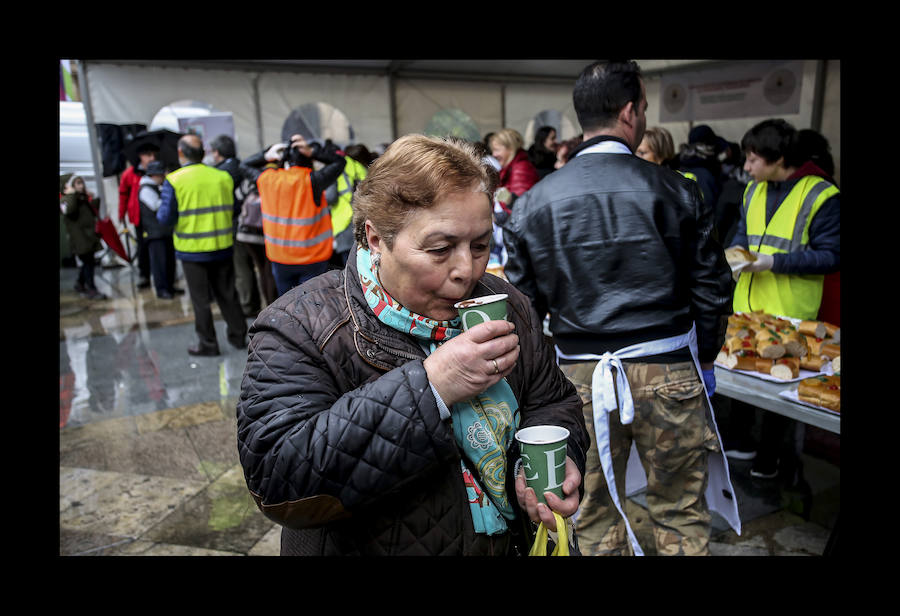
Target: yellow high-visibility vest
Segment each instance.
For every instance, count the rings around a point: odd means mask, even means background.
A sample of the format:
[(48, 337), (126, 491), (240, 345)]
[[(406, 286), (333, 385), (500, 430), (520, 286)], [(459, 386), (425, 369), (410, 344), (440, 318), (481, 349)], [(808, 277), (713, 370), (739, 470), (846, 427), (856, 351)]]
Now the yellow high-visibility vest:
[[(823, 178), (816, 176), (805, 176), (798, 181), (778, 208), (770, 221), (766, 225), (766, 202), (767, 182), (750, 182), (744, 192), (743, 215), (746, 222), (748, 245), (751, 251), (770, 255), (800, 252), (808, 249), (810, 223), (824, 202), (839, 193), (838, 188)], [(761, 272), (742, 272), (734, 292), (733, 307), (734, 312), (749, 312), (760, 309), (770, 314), (808, 320), (816, 318), (821, 303), (824, 275), (777, 274), (770, 270)]]
[(345, 158), (346, 164), (342, 173), (337, 180), (337, 191), (338, 199), (331, 209), (333, 235), (336, 236), (347, 228), (352, 221), (353, 213), (351, 202), (353, 191), (356, 183), (366, 178), (368, 168), (347, 155)]
[(186, 253), (212, 252), (228, 248), (233, 245), (233, 233), (232, 226), (234, 193), (232, 178), (227, 172), (199, 163), (188, 165), (168, 174), (166, 178), (174, 189), (178, 208), (178, 217), (174, 232), (174, 247), (176, 251)]

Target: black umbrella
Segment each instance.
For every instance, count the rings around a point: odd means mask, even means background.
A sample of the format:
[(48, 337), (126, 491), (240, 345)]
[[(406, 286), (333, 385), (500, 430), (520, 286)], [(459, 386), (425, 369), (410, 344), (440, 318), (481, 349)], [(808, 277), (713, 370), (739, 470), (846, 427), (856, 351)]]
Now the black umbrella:
[(318, 139), (320, 131), (320, 121), (318, 107), (314, 104), (306, 104), (293, 110), (285, 121), (282, 128), (281, 134), (283, 142), (288, 143), (292, 135), (299, 134), (309, 143)]
[(136, 134), (132, 140), (125, 144), (122, 151), (128, 160), (136, 167), (140, 161), (138, 152), (146, 145), (155, 146), (158, 150), (157, 159), (164, 163), (167, 169), (177, 169), (179, 165), (177, 146), (178, 141), (184, 134), (165, 129), (146, 131)]

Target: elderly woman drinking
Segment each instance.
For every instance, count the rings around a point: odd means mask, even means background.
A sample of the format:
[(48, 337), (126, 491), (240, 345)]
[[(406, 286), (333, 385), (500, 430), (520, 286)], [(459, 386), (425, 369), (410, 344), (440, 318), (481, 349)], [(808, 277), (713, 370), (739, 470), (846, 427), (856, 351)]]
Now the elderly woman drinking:
[[(541, 323), (526, 297), (500, 278), (485, 273), (492, 231), (491, 200), (498, 176), (469, 143), (454, 139), (409, 135), (396, 141), (373, 164), (354, 196), (354, 232), (358, 245), (343, 271), (330, 271), (293, 289), (264, 310), (252, 326), (249, 355), (237, 411), (239, 452), (248, 488), (262, 513), (282, 525), (282, 555), (508, 555), (527, 553), (535, 522), (556, 529), (554, 511), (567, 518), (578, 508), (588, 440), (577, 392), (556, 366), (551, 347), (544, 342)], [(550, 424), (569, 430), (563, 499), (549, 492), (543, 505), (516, 469), (520, 453), (513, 434), (523, 427)], [(508, 320), (484, 322), (463, 332), (455, 303), (470, 297), (508, 294)]]

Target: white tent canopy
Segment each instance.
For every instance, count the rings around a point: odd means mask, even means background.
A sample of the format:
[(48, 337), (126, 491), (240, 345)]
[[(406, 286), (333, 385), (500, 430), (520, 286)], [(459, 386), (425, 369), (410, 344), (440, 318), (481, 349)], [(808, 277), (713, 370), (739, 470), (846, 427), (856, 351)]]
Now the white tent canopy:
[[(559, 118), (559, 139), (571, 138), (581, 132), (572, 104), (572, 87), (580, 70), (592, 60), (237, 60), (233, 61), (163, 60), (92, 60), (80, 62), (81, 87), (89, 124), (152, 124), (162, 110), (182, 101), (192, 101), (214, 112), (232, 113), (238, 156), (242, 158), (282, 139), (281, 131), (287, 117), (298, 108), (313, 110), (319, 119), (320, 136), (342, 144), (361, 143), (373, 150), (403, 134), (441, 129), (451, 123), (458, 134), (476, 138), (508, 126), (520, 132), (529, 146), (541, 118)], [(648, 100), (648, 126), (662, 125), (671, 132), (676, 145), (686, 142), (691, 126), (704, 123), (725, 139), (739, 142), (746, 130), (767, 117), (782, 117), (798, 128), (818, 129), (829, 140), (838, 170), (840, 159), (840, 62), (832, 60), (768, 61), (638, 60), (644, 73)], [(703, 118), (700, 107), (726, 109), (724, 92), (735, 100), (750, 92), (743, 100), (757, 103), (734, 104), (721, 118)], [(694, 103), (673, 120), (672, 103), (680, 91)], [(781, 104), (789, 113), (774, 116), (760, 103), (764, 97)], [(788, 76), (777, 80), (777, 96), (770, 96), (774, 73)]]

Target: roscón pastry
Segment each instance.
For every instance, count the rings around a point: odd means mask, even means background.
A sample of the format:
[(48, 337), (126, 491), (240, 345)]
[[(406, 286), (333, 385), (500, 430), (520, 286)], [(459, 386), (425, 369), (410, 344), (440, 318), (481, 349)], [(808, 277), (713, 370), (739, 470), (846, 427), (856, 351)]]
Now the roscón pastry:
[(771, 359), (776, 359), (785, 355), (786, 351), (785, 347), (782, 343), (780, 337), (771, 334), (757, 339), (757, 344), (756, 348), (757, 352), (761, 357)]
[[(818, 372), (822, 370), (823, 366), (827, 363), (827, 359), (820, 355), (808, 355), (800, 359), (800, 368), (806, 370), (813, 372)], [(834, 362), (832, 362), (833, 367), (834, 369)]]
[(775, 360), (769, 371), (771, 376), (784, 380), (790, 380), (799, 376), (800, 362), (800, 357), (784, 357)]
[(738, 266), (745, 263), (755, 262), (756, 258), (750, 251), (738, 246), (728, 248), (724, 251), (727, 263), (733, 270)]
[(840, 413), (840, 375), (817, 375), (817, 376), (802, 380), (798, 386), (798, 397), (801, 401), (823, 407)]
[(826, 337), (827, 331), (824, 322), (818, 321), (813, 321), (805, 320), (800, 323), (798, 327), (799, 332), (804, 335), (815, 338), (822, 339)]
[[(839, 342), (840, 328), (824, 321), (806, 320), (795, 326), (794, 322), (759, 311), (747, 312), (735, 312), (728, 319), (724, 343), (715, 362), (729, 369), (760, 372), (782, 380), (796, 379), (800, 369), (820, 373), (830, 360), (834, 371), (839, 372), (840, 346)], [(780, 362), (781, 368), (778, 360), (791, 360)]]

